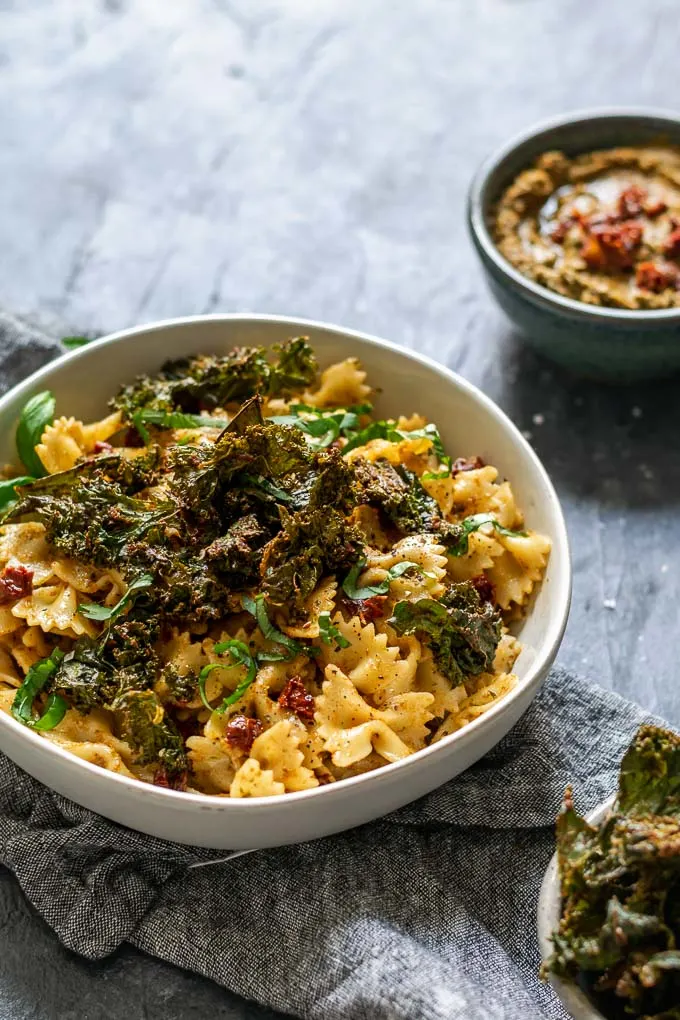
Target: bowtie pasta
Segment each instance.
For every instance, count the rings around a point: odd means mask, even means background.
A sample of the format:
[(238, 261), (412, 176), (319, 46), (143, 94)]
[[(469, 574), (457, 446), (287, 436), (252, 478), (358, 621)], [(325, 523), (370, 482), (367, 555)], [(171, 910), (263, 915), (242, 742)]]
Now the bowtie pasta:
[(0, 707), (47, 739), (94, 764), (157, 785), (219, 796), (262, 797), (310, 789), (405, 758), (477, 718), (516, 684), (512, 669), (520, 647), (505, 625), (521, 613), (544, 571), (551, 544), (546, 537), (525, 529), (509, 483), (468, 449), (455, 461), (445, 451), (437, 427), (418, 414), (382, 421), (373, 416), (366, 374), (354, 358), (318, 373), (314, 353), (302, 337), (272, 350), (239, 348), (222, 357), (201, 356), (166, 365), (157, 377), (140, 377), (117, 393), (105, 418), (90, 424), (57, 414), (51, 393), (37, 394), (24, 409), (16, 434), (22, 467), (0, 482)]

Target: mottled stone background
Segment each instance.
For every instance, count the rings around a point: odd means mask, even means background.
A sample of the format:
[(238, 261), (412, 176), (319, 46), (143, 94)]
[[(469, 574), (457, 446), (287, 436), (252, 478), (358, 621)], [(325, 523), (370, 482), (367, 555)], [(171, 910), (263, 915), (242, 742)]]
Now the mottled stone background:
[[(487, 294), (464, 228), (464, 202), (470, 175), (485, 153), (537, 119), (581, 106), (646, 104), (678, 109), (680, 78), (678, 0), (586, 4), (581, 0), (51, 0), (0, 0), (0, 304), (53, 330), (106, 331), (154, 318), (215, 310), (276, 312), (325, 319), (376, 333), (434, 356), (482, 387), (526, 430), (555, 481), (567, 512), (575, 566), (574, 606), (559, 660), (680, 723), (676, 646), (680, 596), (680, 392), (673, 382), (613, 390), (573, 380), (523, 350)], [(103, 965), (89, 965), (67, 953), (30, 909), (10, 875), (0, 875), (0, 1016), (4, 1018), (261, 1018), (266, 1015), (205, 982), (127, 950)]]

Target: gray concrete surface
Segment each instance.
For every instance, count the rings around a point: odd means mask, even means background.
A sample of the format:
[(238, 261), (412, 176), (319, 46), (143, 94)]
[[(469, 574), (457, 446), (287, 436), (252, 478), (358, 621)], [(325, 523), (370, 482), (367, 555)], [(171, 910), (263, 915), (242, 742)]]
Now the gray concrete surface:
[[(482, 387), (527, 431), (555, 481), (568, 516), (576, 571), (573, 612), (559, 660), (680, 724), (676, 638), (680, 597), (680, 390), (675, 382), (611, 390), (572, 379), (523, 350), (487, 294), (465, 231), (463, 202), (470, 175), (486, 152), (537, 119), (578, 107), (614, 104), (678, 105), (680, 31), (675, 0), (586, 5), (578, 0), (103, 0), (0, 0), (0, 304), (51, 329), (104, 331), (163, 316), (218, 310), (270, 311), (326, 319), (388, 337), (438, 358)], [(0, 875), (0, 1018), (261, 1018), (267, 1015), (197, 978), (128, 951), (100, 965), (85, 964), (65, 951), (27, 905), (10, 875)]]

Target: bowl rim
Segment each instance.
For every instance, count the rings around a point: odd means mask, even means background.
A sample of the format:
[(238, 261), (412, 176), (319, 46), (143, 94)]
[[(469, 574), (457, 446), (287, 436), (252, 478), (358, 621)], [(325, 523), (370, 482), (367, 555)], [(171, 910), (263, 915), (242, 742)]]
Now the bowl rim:
[[(555, 851), (548, 865), (541, 884), (537, 909), (537, 922), (538, 938), (542, 962), (547, 961), (552, 951), (551, 936), (559, 921), (560, 903), (559, 873), (557, 855)], [(552, 974), (549, 981), (555, 992), (575, 1020), (607, 1020), (596, 1007), (580, 987)], [(616, 795), (612, 795), (586, 815), (586, 821), (592, 824), (600, 823), (615, 803)]]
[(395, 352), (436, 372), (454, 388), (462, 391), (480, 404), (512, 438), (539, 476), (553, 515), (555, 533), (550, 535), (554, 550), (559, 549), (564, 564), (563, 577), (552, 589), (555, 608), (553, 621), (546, 633), (544, 646), (529, 665), (526, 676), (506, 695), (481, 716), (436, 743), (400, 760), (332, 784), (271, 796), (233, 800), (208, 794), (177, 791), (157, 786), (102, 768), (74, 755), (18, 722), (8, 713), (0, 712), (0, 728), (7, 726), (25, 739), (51, 751), (71, 767), (81, 767), (102, 782), (102, 773), (128, 793), (164, 800), (168, 807), (193, 804), (202, 809), (210, 808), (225, 811), (237, 808), (253, 813), (265, 811), (272, 802), (290, 803), (313, 799), (339, 797), (381, 776), (387, 777), (398, 771), (403, 773), (454, 744), (462, 750), (493, 725), (496, 717), (504, 712), (522, 692), (536, 689), (554, 660), (568, 622), (572, 590), (572, 566), (566, 523), (560, 502), (547, 472), (534, 450), (517, 427), (493, 400), (464, 378), (428, 356), (379, 337), (323, 321), (266, 313), (211, 313), (156, 320), (107, 334), (49, 362), (0, 397), (0, 411), (21, 398), (29, 398), (59, 368), (76, 359), (91, 357), (92, 353), (114, 345), (122, 340), (172, 328), (195, 325), (205, 321), (244, 324), (271, 323), (287, 326), (293, 334), (315, 329), (355, 339), (386, 352)]
[(603, 107), (581, 109), (542, 120), (518, 133), (486, 157), (475, 172), (468, 190), (467, 213), (468, 224), (474, 241), (481, 253), (533, 303), (552, 310), (559, 309), (573, 317), (592, 322), (599, 319), (604, 323), (637, 330), (643, 323), (653, 327), (665, 327), (680, 320), (680, 307), (665, 309), (623, 309), (593, 305), (561, 295), (523, 275), (500, 251), (492, 238), (487, 221), (490, 202), (486, 192), (489, 178), (502, 162), (525, 144), (549, 135), (558, 128), (601, 120), (626, 122), (643, 120), (667, 122), (680, 130), (680, 116), (671, 109), (634, 107)]

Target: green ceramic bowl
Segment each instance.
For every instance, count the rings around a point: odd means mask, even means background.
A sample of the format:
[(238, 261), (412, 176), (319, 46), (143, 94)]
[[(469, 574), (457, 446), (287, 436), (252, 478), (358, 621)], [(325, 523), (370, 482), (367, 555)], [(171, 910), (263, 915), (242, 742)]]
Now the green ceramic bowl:
[(680, 308), (635, 311), (593, 306), (559, 295), (525, 277), (501, 255), (492, 238), (490, 223), (492, 209), (505, 188), (542, 153), (557, 148), (570, 155), (615, 146), (667, 143), (680, 146), (680, 117), (669, 112), (640, 109), (607, 109), (574, 113), (537, 125), (487, 159), (474, 177), (469, 191), (468, 220), (474, 244), (480, 257), (493, 295), (528, 343), (545, 356), (578, 373), (603, 380), (628, 382), (658, 377), (680, 371)]

